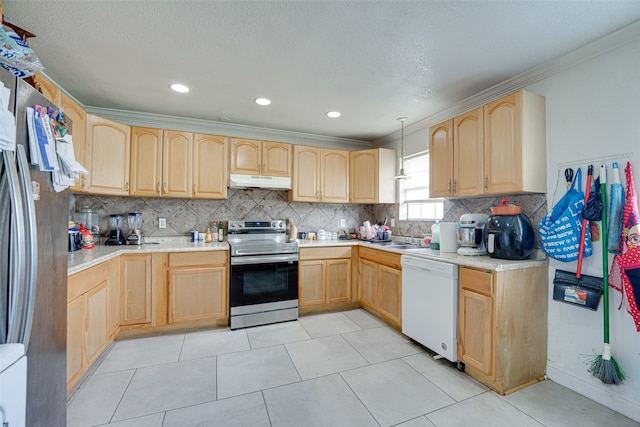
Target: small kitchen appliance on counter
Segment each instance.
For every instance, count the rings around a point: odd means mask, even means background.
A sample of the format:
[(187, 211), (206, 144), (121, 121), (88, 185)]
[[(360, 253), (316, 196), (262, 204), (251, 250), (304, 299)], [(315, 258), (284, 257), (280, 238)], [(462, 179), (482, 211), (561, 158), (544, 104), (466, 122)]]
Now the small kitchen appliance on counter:
[(484, 241), (485, 233), (484, 228), (489, 216), (485, 214), (463, 214), (460, 218), (460, 226), (458, 229), (458, 241), (461, 246), (457, 251), (458, 254), (463, 255), (483, 255), (487, 254), (486, 246)]
[(131, 212), (128, 216), (128, 221), (129, 233), (126, 239), (126, 243), (129, 245), (140, 245), (144, 243), (141, 229), (142, 223), (142, 212)]
[(109, 223), (110, 221), (110, 237), (105, 241), (105, 245), (121, 245), (125, 244), (125, 239), (122, 231), (124, 219), (123, 215), (119, 214), (110, 215)]
[(521, 207), (517, 206), (507, 206), (503, 202), (503, 206), (499, 206), (492, 208), (492, 215), (488, 220), (485, 227), (485, 243), (488, 253), (491, 257), (510, 260), (521, 260), (529, 258), (533, 250), (535, 237), (533, 227), (528, 217), (521, 213)]

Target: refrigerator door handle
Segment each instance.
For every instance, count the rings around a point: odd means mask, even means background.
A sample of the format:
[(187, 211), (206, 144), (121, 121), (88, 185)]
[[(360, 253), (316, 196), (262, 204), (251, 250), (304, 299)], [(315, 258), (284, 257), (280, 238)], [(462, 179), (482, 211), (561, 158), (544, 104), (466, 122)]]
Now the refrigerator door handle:
[(24, 345), (26, 350), (28, 346), (33, 320), (37, 287), (38, 259), (38, 240), (35, 204), (32, 193), (31, 182), (31, 176), (29, 170), (29, 165), (24, 146), (19, 144), (17, 147), (17, 155), (18, 167), (23, 198), (23, 204), (25, 216), (25, 238), (27, 262), (26, 280), (26, 304), (24, 312), (23, 322), (19, 339)]
[(11, 203), (12, 214), (11, 217), (11, 243), (12, 251), (9, 279), (9, 289), (10, 299), (8, 307), (8, 318), (7, 343), (18, 343), (21, 335), (22, 323), (24, 317), (24, 308), (26, 294), (25, 283), (25, 247), (20, 243), (25, 241), (25, 230), (23, 204), (20, 203), (21, 197), (16, 166), (14, 152), (2, 151), (5, 167), (5, 173), (2, 178), (7, 180)]

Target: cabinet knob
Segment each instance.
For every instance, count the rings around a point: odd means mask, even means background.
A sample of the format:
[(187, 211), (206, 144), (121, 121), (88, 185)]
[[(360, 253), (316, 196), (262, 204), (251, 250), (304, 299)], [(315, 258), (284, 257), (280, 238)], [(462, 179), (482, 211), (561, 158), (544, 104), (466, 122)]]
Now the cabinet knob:
[(157, 192), (160, 196), (161, 194), (160, 182), (157, 182)]
[(447, 191), (450, 195), (452, 193), (452, 189), (451, 180), (449, 180), (447, 186)]
[(455, 179), (453, 182), (453, 193), (454, 195), (457, 191), (457, 183)]
[(126, 192), (129, 192), (129, 182), (126, 182)]
[(483, 186), (485, 190), (488, 188), (488, 176), (485, 176), (483, 180)]

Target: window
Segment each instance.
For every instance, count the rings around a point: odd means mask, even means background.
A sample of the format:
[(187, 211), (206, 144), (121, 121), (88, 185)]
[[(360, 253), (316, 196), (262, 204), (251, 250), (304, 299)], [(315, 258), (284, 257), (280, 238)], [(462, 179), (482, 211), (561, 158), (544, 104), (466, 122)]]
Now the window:
[(399, 220), (437, 220), (442, 219), (444, 211), (444, 202), (440, 199), (429, 199), (429, 155), (427, 150), (410, 156), (405, 156), (404, 161), (405, 173), (411, 178), (400, 181), (400, 207)]

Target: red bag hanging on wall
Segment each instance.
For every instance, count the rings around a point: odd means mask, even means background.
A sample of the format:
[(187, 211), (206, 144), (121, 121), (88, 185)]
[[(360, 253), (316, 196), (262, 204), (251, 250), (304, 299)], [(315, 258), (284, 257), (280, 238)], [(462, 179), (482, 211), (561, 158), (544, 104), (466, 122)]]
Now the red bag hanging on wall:
[(633, 176), (631, 163), (629, 161), (625, 169), (626, 181), (626, 189), (625, 204), (623, 208), (622, 227), (622, 244), (621, 253), (615, 257), (609, 277), (610, 286), (623, 293), (623, 301), (626, 300), (627, 309), (633, 318), (638, 332), (640, 331), (640, 215), (636, 190)]

